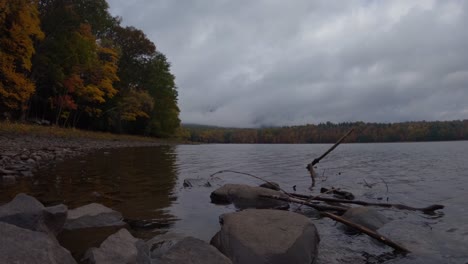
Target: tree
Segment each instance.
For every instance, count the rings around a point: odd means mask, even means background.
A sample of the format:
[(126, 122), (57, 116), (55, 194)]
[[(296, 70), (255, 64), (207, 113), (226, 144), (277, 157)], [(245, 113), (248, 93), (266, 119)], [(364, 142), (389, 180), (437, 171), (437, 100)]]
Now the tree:
[(23, 119), (27, 106), (27, 102), (35, 90), (35, 84), (30, 78), (30, 73), (32, 65), (31, 59), (35, 51), (33, 42), (43, 39), (44, 35), (40, 28), (40, 21), (37, 6), (37, 1), (29, 0), (0, 0), (0, 94), (1, 98), (0, 105), (0, 111), (7, 111), (14, 110), (21, 113)]

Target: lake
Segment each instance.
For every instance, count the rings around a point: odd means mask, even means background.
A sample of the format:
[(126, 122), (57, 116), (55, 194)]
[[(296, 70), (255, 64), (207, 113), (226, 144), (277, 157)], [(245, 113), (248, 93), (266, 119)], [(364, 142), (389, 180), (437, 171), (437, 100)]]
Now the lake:
[[(218, 218), (220, 214), (236, 210), (231, 206), (211, 205), (209, 195), (214, 189), (226, 183), (243, 183), (257, 185), (262, 181), (235, 173), (222, 173), (210, 178), (213, 173), (222, 170), (232, 170), (255, 175), (280, 184), (283, 189), (293, 192), (293, 186), (297, 186), (297, 192), (306, 194), (317, 193), (320, 187), (339, 187), (351, 192), (360, 200), (376, 202), (403, 203), (410, 206), (422, 207), (434, 204), (441, 204), (447, 206), (433, 215), (426, 215), (419, 212), (390, 209), (377, 209), (391, 220), (380, 232), (410, 249), (413, 253), (407, 256), (392, 255), (390, 249), (364, 235), (348, 235), (343, 233), (335, 222), (326, 218), (313, 220), (321, 236), (318, 263), (468, 263), (468, 141), (456, 142), (370, 144), (342, 144), (318, 164), (317, 173), (319, 177), (314, 192), (309, 192), (310, 180), (305, 166), (328, 149), (331, 144), (299, 144), (295, 145), (241, 144), (186, 145), (102, 150), (83, 157), (72, 159), (39, 171), (33, 180), (25, 180), (14, 186), (0, 187), (0, 204), (8, 201), (21, 191), (31, 194), (47, 205), (63, 203), (72, 208), (92, 202), (99, 202), (121, 212), (126, 219), (147, 220), (156, 224), (152, 229), (136, 229), (132, 231), (133, 235), (146, 239), (169, 231), (194, 236), (207, 241), (219, 230)], [(85, 236), (66, 232), (58, 239), (77, 256), (88, 247), (98, 245), (107, 234), (92, 231)], [(204, 178), (212, 183), (212, 187), (183, 188), (183, 179)], [(304, 214), (308, 213), (307, 208), (302, 208)]]

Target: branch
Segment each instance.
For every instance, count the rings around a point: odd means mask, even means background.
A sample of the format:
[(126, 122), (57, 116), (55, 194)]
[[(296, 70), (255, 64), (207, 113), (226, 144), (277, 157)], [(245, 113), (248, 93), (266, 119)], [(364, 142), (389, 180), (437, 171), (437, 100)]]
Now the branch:
[(308, 206), (320, 211), (336, 211), (342, 213), (343, 213), (349, 209), (349, 207), (340, 206), (324, 205), (316, 204), (299, 199), (297, 199), (290, 197), (282, 197), (275, 195), (260, 195), (260, 197), (273, 199), (278, 200), (286, 201), (288, 202), (295, 203)]
[(327, 217), (351, 227), (356, 229), (377, 240), (395, 249), (396, 250), (405, 254), (410, 252), (409, 250), (398, 244), (392, 241), (388, 238), (382, 235), (363, 226), (349, 221), (341, 217), (328, 212), (321, 212), (321, 215)]
[(375, 203), (356, 200), (337, 199), (333, 198), (321, 197), (316, 196), (316, 197), (304, 195), (299, 194), (289, 193), (289, 195), (303, 199), (318, 200), (318, 201), (331, 202), (341, 203), (356, 204), (366, 206), (377, 206), (389, 208), (394, 208), (403, 210), (420, 211), (427, 213), (432, 213), (436, 210), (445, 208), (443, 207), (445, 206), (436, 204), (425, 207), (420, 208), (412, 207), (402, 204), (377, 203)]

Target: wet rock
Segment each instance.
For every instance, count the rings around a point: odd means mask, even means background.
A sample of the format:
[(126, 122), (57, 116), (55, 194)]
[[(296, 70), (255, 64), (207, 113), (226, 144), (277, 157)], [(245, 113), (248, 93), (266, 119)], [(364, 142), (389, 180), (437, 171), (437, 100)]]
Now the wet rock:
[(186, 236), (177, 233), (171, 232), (169, 232), (164, 234), (156, 236), (153, 238), (147, 241), (146, 242), (150, 250), (151, 257), (152, 259), (161, 257), (162, 256), (171, 248), (180, 241), (184, 239)]
[(231, 260), (222, 254), (214, 247), (201, 240), (191, 237), (186, 237), (177, 243), (165, 254), (162, 257), (155, 259), (153, 263), (168, 264), (177, 264), (181, 263), (194, 264), (232, 264)]
[(16, 183), (16, 176), (12, 175), (6, 175), (2, 176), (2, 181), (4, 184), (11, 185)]
[(266, 188), (278, 191), (282, 190), (281, 189), (279, 184), (275, 182), (267, 182), (269, 183), (264, 183), (258, 186), (261, 187)]
[[(344, 213), (342, 217), (349, 221), (363, 226), (375, 231), (380, 228), (384, 226), (389, 220), (384, 216), (375, 210), (370, 208), (361, 206), (362, 207), (354, 207), (349, 209)], [(347, 226), (343, 226), (345, 231), (351, 233), (356, 233), (357, 231), (352, 228)]]
[(9, 224), (0, 222), (0, 263), (35, 263), (39, 264), (46, 263), (66, 264), (71, 263), (76, 263), (69, 251), (60, 246), (57, 241), (53, 239), (45, 233), (28, 230)]
[(254, 187), (246, 185), (236, 184), (226, 184), (211, 193), (210, 197), (212, 202), (218, 204), (226, 204), (233, 203), (236, 207), (241, 209), (250, 208), (264, 209), (268, 208), (285, 209), (289, 209), (289, 203), (282, 201), (261, 197), (261, 195), (274, 195), (287, 198), (288, 197), (284, 193), (261, 187)]
[(211, 239), (211, 244), (217, 248), (235, 263), (266, 263), (273, 264), (286, 263), (309, 264), (314, 262), (318, 253), (318, 247), (320, 239), (317, 229), (310, 219), (302, 215), (287, 211), (264, 209), (265, 210), (251, 209), (242, 211), (226, 214), (221, 217), (222, 226), (220, 231)]
[(69, 210), (67, 219), (65, 224), (64, 229), (70, 230), (82, 228), (98, 227), (111, 226), (119, 226), (124, 225), (122, 214), (116, 211), (97, 203), (93, 203), (71, 210)]
[(212, 185), (207, 180), (203, 179), (185, 179), (183, 183), (183, 187), (187, 188), (194, 187), (211, 187)]
[(16, 226), (34, 231), (44, 232), (49, 234), (56, 235), (61, 231), (67, 217), (67, 208), (64, 204), (51, 207), (44, 207), (39, 201), (32, 197), (25, 194), (19, 194), (10, 202), (0, 207), (0, 222), (8, 223)]
[(14, 172), (16, 171), (5, 169), (1, 169), (0, 167), (0, 175), (8, 175), (16, 173)]
[(129, 263), (144, 264), (150, 264), (151, 262), (149, 254), (149, 249), (145, 242), (132, 236), (126, 229), (122, 229), (110, 236), (101, 244), (99, 248), (92, 248), (87, 251), (84, 258), (88, 263), (95, 264), (113, 263), (118, 264), (120, 263), (125, 264)]

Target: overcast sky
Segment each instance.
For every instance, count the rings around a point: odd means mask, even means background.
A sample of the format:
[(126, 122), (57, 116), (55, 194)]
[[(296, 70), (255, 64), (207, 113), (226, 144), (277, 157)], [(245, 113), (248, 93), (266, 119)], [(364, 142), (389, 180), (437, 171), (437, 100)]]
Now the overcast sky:
[(298, 125), (308, 123), (354, 121), (379, 122), (393, 122), (417, 120), (443, 120), (468, 119), (468, 1), (460, 0), (420, 1), (337, 0), (333, 1), (290, 0), (109, 0), (111, 14), (123, 17), (123, 25), (131, 25), (143, 30), (171, 62), (178, 88), (182, 122), (225, 126), (246, 127), (280, 125)]

